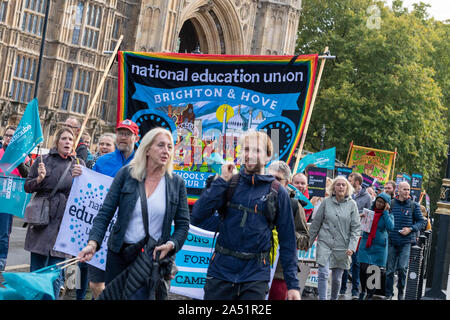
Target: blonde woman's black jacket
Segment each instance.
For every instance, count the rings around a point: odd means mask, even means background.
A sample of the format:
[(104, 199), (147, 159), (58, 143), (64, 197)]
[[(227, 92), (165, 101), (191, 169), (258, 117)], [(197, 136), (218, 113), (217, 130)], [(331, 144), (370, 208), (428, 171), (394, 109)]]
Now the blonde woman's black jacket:
[[(129, 170), (129, 164), (119, 170), (112, 183), (106, 197), (102, 207), (93, 221), (93, 226), (90, 232), (89, 239), (97, 242), (99, 250), (109, 224), (117, 208), (118, 208), (118, 216), (110, 234), (108, 241), (108, 250), (118, 253), (122, 247), (124, 238), (130, 217), (139, 198), (138, 181), (131, 177)], [(169, 240), (174, 242), (175, 246), (173, 254), (179, 251), (183, 245), (187, 237), (189, 229), (189, 215), (186, 190), (184, 180), (175, 174), (170, 177), (166, 172), (165, 176), (166, 182), (166, 209), (161, 238), (165, 242)], [(170, 234), (172, 221), (175, 223), (173, 235)]]

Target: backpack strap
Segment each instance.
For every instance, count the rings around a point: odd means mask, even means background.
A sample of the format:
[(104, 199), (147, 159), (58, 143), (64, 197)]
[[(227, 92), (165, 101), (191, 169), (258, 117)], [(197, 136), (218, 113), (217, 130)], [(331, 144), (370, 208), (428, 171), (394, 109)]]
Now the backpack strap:
[(227, 203), (231, 201), (240, 178), (240, 174), (234, 174), (231, 179), (230, 184), (227, 190)]
[(236, 188), (238, 184), (240, 178), (240, 174), (234, 174), (231, 179), (228, 187), (226, 193), (226, 197), (224, 205), (218, 210), (221, 220), (225, 219), (227, 211), (227, 209), (234, 194)]
[(277, 220), (279, 208), (278, 207), (278, 193), (281, 185), (279, 181), (275, 179), (274, 179), (271, 184), (269, 192), (267, 198), (266, 207), (264, 211), (264, 214), (269, 225), (270, 230), (274, 229), (276, 220)]
[(220, 228), (221, 223), (222, 223), (226, 216), (227, 210), (228, 207), (237, 185), (239, 181), (240, 175), (238, 174), (234, 174), (231, 179), (230, 183), (226, 191), (226, 200), (222, 207), (217, 210), (219, 214), (220, 219), (219, 223), (218, 223), (213, 237), (212, 246), (211, 248), (213, 248), (216, 241), (217, 234)]

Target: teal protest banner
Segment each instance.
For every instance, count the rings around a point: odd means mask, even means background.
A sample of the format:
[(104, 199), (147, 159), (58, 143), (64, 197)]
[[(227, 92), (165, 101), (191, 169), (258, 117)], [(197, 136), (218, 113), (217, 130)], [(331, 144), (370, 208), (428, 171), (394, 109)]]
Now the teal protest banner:
[(336, 148), (335, 147), (315, 153), (306, 155), (305, 157), (300, 160), (297, 172), (303, 172), (309, 164), (315, 164), (316, 167), (329, 169), (334, 171), (335, 166)]
[(25, 209), (31, 198), (31, 194), (25, 192), (24, 189), (25, 179), (23, 178), (12, 176), (0, 176), (0, 198), (1, 208), (0, 210), (2, 213), (6, 213), (14, 215), (22, 219), (24, 216)]
[(43, 142), (43, 137), (42, 130), (39, 118), (38, 105), (37, 97), (27, 105), (26, 109), (12, 138), (0, 161), (0, 170), (4, 171), (6, 175), (10, 174), (17, 166), (25, 160), (27, 156), (39, 143)]

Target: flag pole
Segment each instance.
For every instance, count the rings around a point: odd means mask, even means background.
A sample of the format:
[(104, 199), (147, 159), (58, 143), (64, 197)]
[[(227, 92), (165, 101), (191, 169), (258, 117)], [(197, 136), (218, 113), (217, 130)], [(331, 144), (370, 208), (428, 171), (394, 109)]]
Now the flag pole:
[[(296, 172), (299, 164), (300, 158), (303, 148), (306, 137), (307, 132), (309, 125), (310, 120), (318, 90), (320, 83), (321, 78), (325, 63), (325, 61), (328, 59), (322, 58), (320, 66), (317, 80), (313, 93), (309, 111), (308, 112), (307, 118), (301, 141), (296, 157), (296, 162), (293, 171), (295, 174)], [(328, 50), (328, 45), (324, 50), (324, 55), (327, 56)]]
[(391, 175), (391, 179), (389, 180), (393, 180), (394, 173), (396, 161), (397, 149), (398, 148), (395, 148), (394, 153), (393, 166)]
[(353, 139), (350, 144), (350, 147), (347, 155), (346, 162), (347, 163), (345, 163), (348, 168), (349, 155), (350, 156), (353, 145)]
[(49, 12), (50, 0), (48, 0), (46, 4), (46, 7), (44, 21), (42, 35), (41, 43), (40, 47), (40, 51), (37, 70), (36, 75), (34, 93), (34, 98), (37, 98), (39, 84), (40, 74), (41, 67), (44, 49), (46, 36), (46, 33), (48, 21)]
[(420, 197), (418, 202), (420, 205), (422, 201), (424, 196), (425, 196), (426, 192), (427, 191), (423, 190), (422, 191), (420, 195)]
[(100, 92), (103, 86), (110, 69), (115, 59), (121, 43), (123, 39), (123, 35), (121, 35), (111, 56), (108, 63), (107, 67), (106, 67), (100, 82), (98, 86), (94, 96), (92, 99), (86, 114), (84, 120), (80, 129), (80, 132), (75, 141), (73, 147), (73, 152), (75, 152), (77, 146), (81, 138), (83, 132), (85, 128), (90, 115), (100, 94)]

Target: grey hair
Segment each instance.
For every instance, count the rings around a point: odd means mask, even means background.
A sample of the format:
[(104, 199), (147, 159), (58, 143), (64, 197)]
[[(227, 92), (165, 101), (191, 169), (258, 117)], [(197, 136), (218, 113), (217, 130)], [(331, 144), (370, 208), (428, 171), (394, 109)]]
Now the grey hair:
[(283, 161), (274, 161), (269, 165), (268, 170), (272, 170), (275, 171), (280, 172), (287, 181), (290, 181), (291, 179), (291, 170), (287, 163)]
[(100, 141), (103, 138), (107, 137), (112, 138), (115, 143), (116, 139), (116, 134), (109, 132), (105, 133), (103, 133), (99, 138), (98, 140)]
[(345, 195), (346, 197), (352, 195), (354, 191), (354, 189), (350, 182), (349, 182), (345, 176), (341, 175), (339, 175), (333, 180), (332, 181), (331, 185), (327, 188), (327, 192), (331, 197), (331, 195), (335, 195), (335, 187), (336, 183), (338, 180), (342, 180), (346, 182), (347, 187)]

